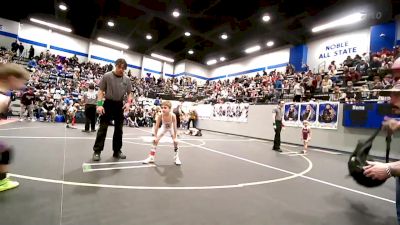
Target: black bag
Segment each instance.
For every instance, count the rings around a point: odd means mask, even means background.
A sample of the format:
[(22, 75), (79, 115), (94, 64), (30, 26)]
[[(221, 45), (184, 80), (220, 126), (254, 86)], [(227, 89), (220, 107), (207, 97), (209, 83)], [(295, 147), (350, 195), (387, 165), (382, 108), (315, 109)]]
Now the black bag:
[[(368, 187), (376, 187), (381, 185), (387, 180), (378, 180), (367, 177), (363, 174), (364, 170), (363, 167), (368, 165), (366, 161), (373, 161), (369, 155), (372, 145), (374, 139), (379, 133), (381, 129), (379, 129), (367, 140), (359, 140), (357, 146), (355, 150), (350, 157), (348, 164), (349, 173), (354, 179), (357, 183), (363, 186)], [(390, 161), (389, 160), (390, 145), (391, 141), (391, 136), (388, 135), (386, 138), (386, 162)]]

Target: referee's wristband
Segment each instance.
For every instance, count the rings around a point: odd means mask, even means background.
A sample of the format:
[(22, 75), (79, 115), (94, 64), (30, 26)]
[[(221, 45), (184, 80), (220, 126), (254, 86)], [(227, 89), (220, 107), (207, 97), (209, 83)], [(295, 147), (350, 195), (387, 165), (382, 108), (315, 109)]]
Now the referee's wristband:
[(97, 101), (97, 106), (103, 106), (104, 102), (105, 101), (99, 100), (101, 101)]

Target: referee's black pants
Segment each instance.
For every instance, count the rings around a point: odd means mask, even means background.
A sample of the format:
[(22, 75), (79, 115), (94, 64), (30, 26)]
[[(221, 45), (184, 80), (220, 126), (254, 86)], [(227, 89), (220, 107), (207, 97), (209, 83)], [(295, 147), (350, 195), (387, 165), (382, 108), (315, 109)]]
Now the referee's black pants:
[(177, 126), (177, 128), (180, 128), (181, 123), (180, 120), (180, 115), (179, 114), (175, 114), (176, 118)]
[(114, 101), (106, 99), (103, 105), (105, 112), (100, 118), (100, 126), (98, 130), (96, 140), (93, 149), (95, 152), (99, 153), (103, 150), (109, 124), (110, 124), (111, 120), (114, 120), (114, 132), (112, 142), (112, 146), (114, 153), (120, 153), (122, 146), (123, 124), (124, 117), (123, 114), (123, 107), (124, 105), (122, 101)]
[(274, 141), (273, 150), (278, 150), (280, 149), (281, 139), (280, 132), (281, 134), (282, 126), (282, 121), (276, 120), (275, 123), (276, 126), (275, 133)]
[(85, 131), (89, 131), (89, 126), (90, 126), (92, 131), (95, 131), (96, 117), (96, 105), (90, 104), (86, 104), (85, 107)]

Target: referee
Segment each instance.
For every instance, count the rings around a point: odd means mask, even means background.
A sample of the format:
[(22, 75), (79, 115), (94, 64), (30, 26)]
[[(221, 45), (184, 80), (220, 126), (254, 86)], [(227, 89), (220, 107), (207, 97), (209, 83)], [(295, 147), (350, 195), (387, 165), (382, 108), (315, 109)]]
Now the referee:
[[(123, 74), (127, 67), (127, 62), (123, 59), (117, 59), (115, 63), (115, 70), (106, 73), (102, 78), (99, 85), (99, 90), (97, 96), (97, 111), (101, 117), (100, 118), (100, 126), (98, 130), (96, 140), (93, 148), (94, 152), (93, 157), (93, 161), (100, 161), (100, 154), (103, 149), (108, 127), (111, 120), (114, 120), (114, 131), (112, 143), (113, 152), (113, 157), (117, 159), (126, 159), (126, 156), (121, 151), (122, 146), (123, 124), (124, 117), (122, 112), (129, 110), (133, 99), (132, 90), (132, 85), (130, 79)], [(124, 103), (125, 94), (127, 96), (127, 100), (125, 104)]]
[(279, 151), (277, 152), (282, 152), (282, 150), (280, 148), (281, 141), (280, 139), (280, 135), (282, 128), (282, 123), (283, 111), (284, 101), (280, 101), (278, 106), (274, 109), (273, 108), (272, 117), (273, 123), (273, 127), (275, 131), (274, 144), (272, 150)]

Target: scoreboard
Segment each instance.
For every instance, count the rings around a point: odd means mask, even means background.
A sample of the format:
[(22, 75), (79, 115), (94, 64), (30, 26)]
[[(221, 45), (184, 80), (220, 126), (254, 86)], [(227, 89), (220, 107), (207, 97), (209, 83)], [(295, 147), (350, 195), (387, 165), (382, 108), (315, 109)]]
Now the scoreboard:
[(343, 104), (343, 127), (366, 128), (372, 128), (376, 129), (380, 127), (385, 116), (396, 118), (400, 118), (399, 113), (395, 113), (391, 105), (390, 104), (368, 103), (362, 104)]

